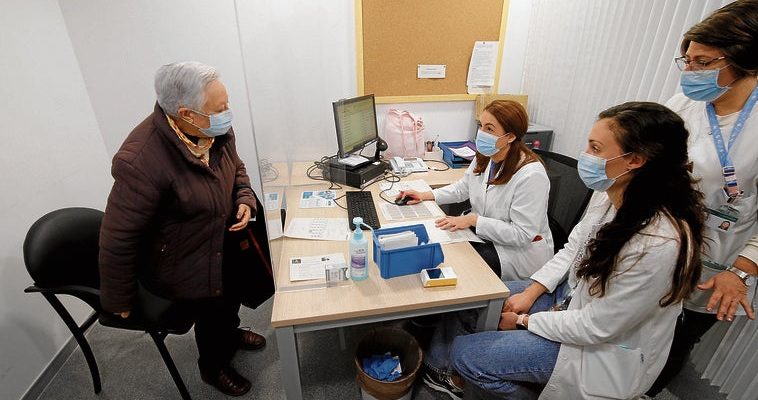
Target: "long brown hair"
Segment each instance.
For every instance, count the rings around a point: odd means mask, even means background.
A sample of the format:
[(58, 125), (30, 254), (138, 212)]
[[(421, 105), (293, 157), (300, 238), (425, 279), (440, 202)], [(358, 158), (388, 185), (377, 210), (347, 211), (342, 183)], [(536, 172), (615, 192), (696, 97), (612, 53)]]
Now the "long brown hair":
[[(515, 135), (516, 139), (512, 142), (501, 167), (490, 183), (497, 185), (506, 184), (521, 167), (532, 162), (539, 161), (539, 157), (524, 145), (522, 140), (528, 129), (528, 116), (526, 111), (520, 103), (509, 100), (494, 100), (483, 109), (493, 115), (498, 122), (504, 129), (506, 133), (511, 133)], [(480, 174), (484, 172), (491, 158), (477, 152), (474, 174)], [(521, 157), (522, 153), (525, 157), (522, 163)]]
[(613, 133), (624, 153), (633, 152), (647, 157), (644, 165), (630, 172), (632, 176), (624, 192), (622, 204), (613, 220), (602, 227), (587, 246), (589, 256), (582, 261), (576, 272), (577, 277), (592, 281), (589, 291), (590, 295), (600, 297), (604, 296), (609, 280), (614, 276), (626, 272), (616, 270), (616, 263), (621, 249), (646, 226), (657, 218), (668, 218), (676, 228), (679, 235), (679, 250), (669, 292), (659, 300), (659, 306), (664, 307), (687, 299), (699, 280), (701, 269), (700, 256), (703, 243), (704, 220), (706, 212), (702, 201), (704, 195), (695, 189), (695, 182), (688, 170), (687, 138), (688, 134), (683, 121), (676, 113), (661, 105), (649, 102), (629, 102), (607, 109), (599, 114), (599, 119), (608, 119)]

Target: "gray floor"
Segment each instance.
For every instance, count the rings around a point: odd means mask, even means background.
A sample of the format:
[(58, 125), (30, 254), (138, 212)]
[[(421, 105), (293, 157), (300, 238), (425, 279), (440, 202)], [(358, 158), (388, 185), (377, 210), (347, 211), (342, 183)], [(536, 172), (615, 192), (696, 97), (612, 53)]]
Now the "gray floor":
[[(76, 350), (40, 396), (41, 400), (74, 399), (180, 399), (179, 395), (151, 339), (146, 334), (110, 329), (96, 324), (87, 335), (100, 368), (103, 390), (98, 396), (93, 393), (90, 375), (81, 352)], [(333, 399), (348, 400), (361, 398), (355, 379), (352, 350), (361, 336), (371, 326), (361, 326), (346, 330), (347, 351), (340, 350), (338, 332), (334, 330), (298, 334), (298, 346), (301, 350), (300, 360), (304, 399)], [(234, 362), (235, 366), (241, 374), (251, 379), (254, 388), (244, 398), (267, 399), (284, 399), (275, 337), (270, 326), (271, 300), (255, 311), (243, 307), (241, 314), (242, 324), (264, 334), (268, 341), (266, 348), (258, 352), (239, 352)], [(165, 341), (194, 399), (222, 399), (226, 397), (201, 381), (196, 366), (197, 353), (192, 332), (183, 336), (171, 336)], [(715, 388), (700, 380), (691, 365), (656, 399), (662, 400), (691, 399), (727, 399)], [(413, 398), (418, 400), (447, 399), (447, 397), (431, 390), (417, 381)]]

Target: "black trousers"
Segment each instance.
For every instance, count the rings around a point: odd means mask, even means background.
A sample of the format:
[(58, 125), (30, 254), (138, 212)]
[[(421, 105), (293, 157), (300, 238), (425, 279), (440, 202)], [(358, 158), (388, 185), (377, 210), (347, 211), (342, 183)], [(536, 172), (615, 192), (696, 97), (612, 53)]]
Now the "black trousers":
[(469, 242), (472, 246), (479, 254), (497, 276), (501, 278), (501, 266), (499, 257), (493, 243), (489, 241), (485, 241), (484, 243), (474, 242)]
[(228, 366), (238, 347), (241, 333), (237, 330), (240, 322), (238, 314), (240, 306), (239, 300), (231, 295), (189, 301), (188, 307), (193, 316), (194, 322), (195, 338), (199, 354), (198, 366), (204, 374), (215, 374), (223, 368)]
[(708, 314), (684, 309), (682, 313), (677, 320), (673, 341), (666, 364), (651, 388), (648, 390), (647, 395), (653, 397), (663, 390), (679, 373), (689, 358), (690, 353), (694, 346), (700, 339), (717, 321), (715, 314)]

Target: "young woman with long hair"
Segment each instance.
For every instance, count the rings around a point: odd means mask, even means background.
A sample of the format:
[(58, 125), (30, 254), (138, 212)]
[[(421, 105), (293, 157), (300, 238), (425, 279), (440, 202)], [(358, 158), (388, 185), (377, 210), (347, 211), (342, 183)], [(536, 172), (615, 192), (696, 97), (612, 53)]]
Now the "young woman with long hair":
[(654, 103), (629, 102), (604, 110), (590, 133), (586, 150), (579, 156), (578, 171), (585, 184), (596, 192), (583, 219), (571, 232), (568, 244), (527, 281), (506, 282), (512, 294), (504, 306), (498, 331), (459, 336), (454, 340), (451, 350), (451, 364), (466, 382), (465, 388), (487, 397), (519, 399), (584, 399), (593, 398), (634, 399), (649, 389), (665, 362), (683, 300), (687, 298), (699, 279), (704, 212), (702, 197), (688, 171), (687, 131), (681, 118), (667, 108)]

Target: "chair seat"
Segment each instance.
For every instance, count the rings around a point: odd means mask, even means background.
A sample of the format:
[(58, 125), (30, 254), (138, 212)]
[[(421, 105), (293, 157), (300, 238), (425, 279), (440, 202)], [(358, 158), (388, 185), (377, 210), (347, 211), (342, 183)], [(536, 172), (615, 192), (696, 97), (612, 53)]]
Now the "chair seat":
[(158, 330), (170, 334), (174, 334), (181, 335), (187, 333), (193, 325), (192, 320), (180, 321), (170, 326), (161, 326), (144, 321), (145, 319), (135, 315), (131, 315), (127, 318), (123, 318), (119, 315), (106, 313), (101, 313), (98, 318), (98, 322), (102, 325), (108, 327), (128, 330), (139, 331)]

